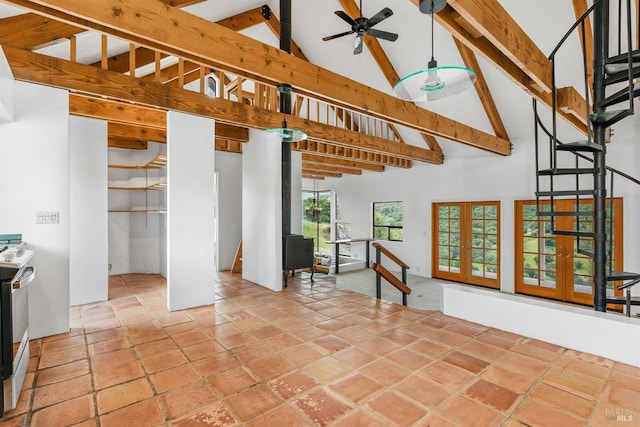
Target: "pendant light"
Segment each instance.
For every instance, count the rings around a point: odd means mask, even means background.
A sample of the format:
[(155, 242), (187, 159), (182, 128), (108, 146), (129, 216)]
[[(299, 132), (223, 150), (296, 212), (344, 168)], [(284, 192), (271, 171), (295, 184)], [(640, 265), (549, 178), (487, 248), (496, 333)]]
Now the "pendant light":
[[(286, 114), (283, 117), (282, 125), (278, 128), (269, 128), (264, 130), (262, 134), (264, 139), (271, 140), (280, 140), (283, 142), (295, 142), (307, 139), (307, 134), (303, 131), (287, 127)], [(287, 84), (279, 84), (277, 88), (280, 94), (291, 94), (292, 90), (291, 86)]]
[(462, 66), (438, 66), (437, 62), (434, 57), (434, 14), (446, 7), (446, 0), (421, 0), (419, 8), (422, 13), (431, 14), (431, 59), (428, 63), (427, 68), (405, 76), (394, 85), (394, 92), (397, 97), (405, 100), (417, 102), (436, 100), (462, 92), (470, 87), (475, 83), (476, 75), (474, 71)]

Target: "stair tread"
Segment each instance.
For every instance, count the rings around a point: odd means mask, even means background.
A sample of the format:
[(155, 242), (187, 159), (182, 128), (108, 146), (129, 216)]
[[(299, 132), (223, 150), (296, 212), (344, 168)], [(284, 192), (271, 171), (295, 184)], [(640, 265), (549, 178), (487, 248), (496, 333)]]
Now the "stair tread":
[(638, 278), (640, 278), (640, 273), (635, 272), (617, 271), (613, 271), (607, 275), (607, 279), (608, 281), (619, 280), (630, 280)]
[(628, 116), (634, 113), (628, 109), (624, 109), (622, 110), (615, 110), (607, 111), (595, 114), (590, 114), (589, 119), (595, 124), (602, 124), (606, 127), (610, 126)]
[(591, 152), (600, 151), (604, 150), (602, 146), (593, 142), (593, 141), (587, 140), (582, 141), (578, 141), (569, 143), (565, 143), (556, 145), (556, 150), (563, 151), (586, 151)]
[[(628, 101), (628, 97), (629, 91), (628, 86), (622, 89), (607, 97), (597, 104), (601, 107), (608, 107), (620, 103), (624, 101)], [(640, 83), (634, 83), (633, 88), (633, 98), (640, 96)]]
[(543, 191), (539, 191), (535, 194), (540, 197), (563, 196), (589, 195), (594, 195), (596, 190), (590, 189), (586, 190), (565, 190)]
[[(622, 63), (627, 64), (628, 62), (628, 52), (626, 52), (621, 54), (610, 57), (606, 60), (607, 64), (618, 64)], [(631, 54), (633, 59), (640, 60), (640, 49), (634, 49), (636, 50), (632, 50)]]
[(596, 234), (593, 232), (582, 231), (566, 230), (552, 230), (553, 235), (554, 234), (561, 235), (587, 237), (592, 237)]
[[(608, 296), (606, 299), (607, 303), (618, 304), (625, 304), (627, 300), (625, 296)], [(633, 305), (640, 305), (640, 297), (634, 297), (632, 296), (630, 300), (630, 304)]]
[(540, 170), (536, 173), (540, 176), (563, 175), (588, 174), (592, 174), (597, 172), (599, 170), (596, 168), (584, 168), (580, 169), (572, 168), (558, 168), (554, 169), (546, 169)]

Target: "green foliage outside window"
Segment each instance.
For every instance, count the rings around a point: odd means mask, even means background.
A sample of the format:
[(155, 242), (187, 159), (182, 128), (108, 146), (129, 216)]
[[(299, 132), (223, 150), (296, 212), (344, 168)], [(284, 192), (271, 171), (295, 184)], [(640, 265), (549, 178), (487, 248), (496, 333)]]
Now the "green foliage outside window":
[(403, 241), (403, 207), (402, 202), (375, 202), (373, 205), (373, 238), (379, 240)]

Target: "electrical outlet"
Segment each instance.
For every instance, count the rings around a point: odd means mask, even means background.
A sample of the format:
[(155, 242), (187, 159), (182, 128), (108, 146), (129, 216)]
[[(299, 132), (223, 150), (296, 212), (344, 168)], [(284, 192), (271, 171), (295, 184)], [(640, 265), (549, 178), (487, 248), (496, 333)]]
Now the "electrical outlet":
[(36, 214), (36, 224), (59, 224), (59, 211), (37, 211)]
[(108, 265), (108, 269), (109, 271), (112, 270), (112, 265), (110, 262)]

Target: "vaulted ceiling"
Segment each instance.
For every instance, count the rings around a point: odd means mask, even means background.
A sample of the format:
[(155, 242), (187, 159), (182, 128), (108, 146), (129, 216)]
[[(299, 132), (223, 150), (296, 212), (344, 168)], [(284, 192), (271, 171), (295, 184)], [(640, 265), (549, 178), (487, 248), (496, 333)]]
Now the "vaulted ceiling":
[[(170, 109), (216, 118), (215, 149), (240, 152), (251, 128), (262, 129), (280, 126), (283, 116), (278, 110), (276, 85), (286, 82), (294, 87), (294, 108), (287, 120), (290, 126), (306, 130), (310, 139), (293, 144), (293, 148), (303, 152), (303, 176), (319, 178), (384, 171), (388, 167), (410, 168), (422, 164), (439, 164), (454, 156), (510, 155), (515, 144), (527, 141), (532, 132), (531, 96), (550, 106), (551, 64), (546, 56), (587, 5), (587, 0), (523, 2), (519, 0), (448, 0), (446, 8), (435, 16), (434, 54), (440, 65), (467, 65), (478, 74), (474, 89), (431, 103), (414, 103), (397, 99), (391, 88), (400, 77), (424, 68), (431, 55), (431, 18), (418, 10), (418, 0), (364, 0), (362, 15), (371, 16), (387, 5), (395, 13), (375, 28), (400, 34), (394, 43), (365, 36), (365, 49), (361, 55), (353, 55), (353, 35), (322, 42), (322, 37), (348, 30), (347, 24), (333, 13), (341, 9), (354, 18), (361, 14), (356, 0), (292, 1), (292, 55), (279, 50), (279, 0), (164, 0), (4, 0), (0, 7), (0, 42), (16, 79), (69, 89), (71, 114), (101, 118), (109, 121), (109, 145), (114, 147), (145, 148), (148, 141), (166, 142), (165, 113)], [(578, 71), (566, 66), (555, 78), (561, 88), (557, 99), (565, 125), (577, 132), (584, 132), (586, 109)], [(212, 71), (220, 85), (216, 98), (207, 93), (206, 78)], [(571, 65), (577, 54), (569, 50), (565, 64)], [(571, 44), (579, 54), (581, 41), (576, 37)]]

